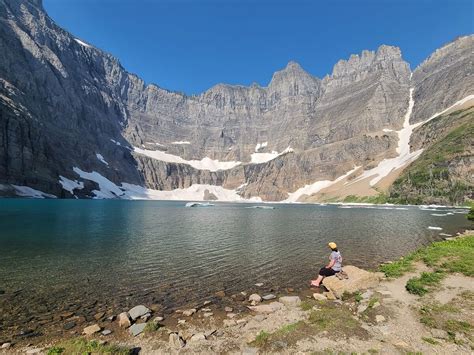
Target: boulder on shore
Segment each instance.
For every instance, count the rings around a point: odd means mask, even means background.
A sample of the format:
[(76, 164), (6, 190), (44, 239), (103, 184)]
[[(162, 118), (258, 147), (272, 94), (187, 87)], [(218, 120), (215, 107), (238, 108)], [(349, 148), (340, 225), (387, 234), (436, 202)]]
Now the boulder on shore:
[(130, 315), (126, 312), (123, 312), (119, 314), (117, 318), (118, 318), (119, 326), (123, 328), (126, 328), (131, 326), (131, 322), (129, 316)]
[(254, 306), (248, 306), (249, 309), (255, 312), (260, 313), (272, 313), (277, 311), (283, 308), (285, 304), (278, 302), (271, 302), (273, 303)]
[(143, 316), (148, 313), (151, 313), (151, 310), (146, 307), (142, 305), (138, 305), (129, 310), (128, 313), (131, 319), (134, 320), (135, 320), (140, 317)]
[(384, 274), (379, 273), (375, 273), (366, 271), (357, 267), (348, 265), (343, 268), (344, 272), (347, 274), (348, 278), (342, 280), (334, 276), (327, 277), (323, 279), (323, 285), (330, 291), (338, 298), (341, 298), (345, 292), (352, 293), (377, 286)]

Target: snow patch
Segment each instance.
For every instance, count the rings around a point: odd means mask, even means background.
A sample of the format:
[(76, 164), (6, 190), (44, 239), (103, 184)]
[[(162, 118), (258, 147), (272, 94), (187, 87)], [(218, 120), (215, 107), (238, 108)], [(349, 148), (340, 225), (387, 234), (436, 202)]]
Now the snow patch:
[(48, 194), (38, 190), (36, 190), (27, 186), (11, 185), (15, 190), (16, 194), (21, 197), (40, 198), (40, 199), (49, 198), (57, 198), (57, 196), (50, 194)]
[(318, 192), (323, 189), (328, 187), (340, 181), (349, 176), (361, 167), (359, 165), (345, 174), (332, 181), (326, 180), (318, 181), (310, 185), (306, 185), (292, 193), (288, 193), (289, 197), (282, 202), (295, 202), (304, 195), (310, 196)]
[(187, 188), (167, 191), (150, 189), (137, 185), (126, 183), (122, 183), (120, 187), (95, 171), (88, 173), (75, 166), (73, 169), (81, 178), (96, 182), (99, 186), (99, 190), (92, 190), (95, 199), (112, 199), (114, 198), (136, 200), (186, 200), (203, 201), (206, 189), (210, 193), (216, 196), (219, 201), (223, 201), (244, 202), (248, 201), (253, 202), (261, 202), (261, 198), (257, 197), (253, 197), (249, 199), (244, 199), (239, 195), (237, 190), (232, 190), (226, 189), (221, 186), (202, 184), (195, 184)]
[(62, 185), (63, 189), (69, 192), (73, 195), (74, 195), (74, 190), (77, 189), (82, 189), (85, 187), (84, 186), (83, 182), (80, 182), (76, 180), (71, 180), (65, 177), (60, 175), (60, 178), (59, 183)]
[(98, 160), (108, 166), (109, 165), (108, 163), (101, 154), (97, 153), (96, 156)]
[(91, 48), (92, 46), (76, 38), (74, 38), (75, 41), (81, 45), (88, 48)]
[(272, 160), (282, 155), (293, 152), (294, 151), (291, 147), (287, 147), (283, 152), (279, 153), (277, 151), (273, 151), (270, 153), (255, 153), (251, 154), (251, 163), (256, 164), (261, 164)]
[(166, 162), (173, 163), (186, 164), (191, 166), (199, 170), (208, 170), (214, 172), (221, 170), (226, 170), (231, 169), (241, 164), (241, 162), (235, 161), (226, 162), (222, 162), (218, 160), (213, 160), (207, 157), (206, 157), (201, 160), (186, 160), (178, 156), (174, 155), (161, 151), (148, 150), (134, 147), (135, 152), (149, 157), (155, 159)]

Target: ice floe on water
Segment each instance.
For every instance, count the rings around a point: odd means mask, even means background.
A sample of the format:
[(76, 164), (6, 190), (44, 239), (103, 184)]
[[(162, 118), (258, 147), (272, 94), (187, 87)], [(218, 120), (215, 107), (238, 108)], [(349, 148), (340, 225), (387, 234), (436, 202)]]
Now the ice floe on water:
[(292, 193), (288, 193), (288, 198), (282, 202), (295, 202), (301, 197), (305, 195), (310, 196), (318, 192), (323, 189), (328, 187), (340, 181), (349, 176), (358, 169), (360, 168), (359, 166), (354, 168), (345, 174), (341, 176), (334, 180), (326, 180), (318, 181), (312, 184), (306, 185), (304, 187), (300, 188)]
[(189, 208), (192, 207), (210, 207), (215, 206), (215, 204), (209, 203), (191, 202), (189, 202), (185, 204), (185, 207)]
[(268, 162), (282, 155), (293, 152), (294, 151), (291, 147), (287, 147), (285, 150), (280, 153), (276, 151), (272, 151), (271, 153), (258, 153), (258, 152), (251, 154), (251, 163), (255, 164), (259, 164)]
[(41, 199), (48, 198), (56, 198), (58, 197), (52, 194), (45, 193), (41, 191), (31, 188), (27, 186), (14, 185), (10, 185), (15, 189), (15, 193), (19, 196), (22, 197), (37, 198)]
[(76, 180), (72, 180), (60, 175), (60, 179), (59, 182), (62, 186), (63, 189), (69, 192), (73, 195), (74, 195), (74, 190), (77, 189), (79, 190), (84, 188), (84, 183)]
[(428, 229), (433, 230), (442, 230), (443, 228), (435, 226), (428, 226)]
[(92, 181), (98, 184), (99, 190), (92, 190), (93, 198), (100, 199), (111, 199), (115, 198), (137, 200), (143, 199), (156, 200), (181, 200), (204, 201), (205, 194), (212, 194), (219, 201), (242, 202), (262, 202), (260, 197), (253, 197), (249, 199), (245, 199), (239, 195), (237, 190), (226, 189), (221, 186), (201, 184), (194, 184), (186, 188), (170, 190), (155, 190), (132, 184), (127, 183), (123, 183), (119, 186), (95, 171), (89, 172), (84, 171), (78, 167), (74, 167), (73, 171), (83, 179)]
[(198, 170), (208, 170), (214, 172), (220, 170), (226, 170), (231, 169), (241, 164), (241, 162), (236, 161), (222, 162), (218, 160), (214, 160), (206, 157), (201, 160), (186, 160), (178, 156), (161, 151), (155, 150), (149, 150), (134, 147), (135, 152), (149, 157), (158, 160), (171, 163), (187, 164)]
[(96, 156), (98, 160), (108, 166), (109, 165), (108, 163), (101, 154), (97, 153)]

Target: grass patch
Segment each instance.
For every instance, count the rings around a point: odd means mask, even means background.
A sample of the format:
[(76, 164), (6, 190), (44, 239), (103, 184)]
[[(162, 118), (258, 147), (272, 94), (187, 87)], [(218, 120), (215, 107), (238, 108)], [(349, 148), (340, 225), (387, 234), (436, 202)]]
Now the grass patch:
[(349, 203), (363, 203), (380, 204), (384, 204), (388, 202), (388, 196), (382, 193), (377, 194), (379, 195), (373, 196), (360, 196), (352, 195), (346, 196), (342, 202)]
[(99, 342), (94, 340), (90, 341), (82, 338), (77, 338), (79, 339), (75, 339), (62, 342), (48, 349), (47, 352), (48, 355), (66, 354), (110, 354), (127, 355), (131, 354), (131, 349), (125, 347), (114, 345), (105, 345), (99, 344)]
[(380, 266), (379, 270), (384, 273), (386, 277), (392, 278), (396, 278), (401, 276), (406, 273), (413, 270), (413, 263), (416, 259), (415, 252), (406, 257), (400, 258), (400, 259), (389, 264), (385, 264)]
[(430, 328), (434, 328), (443, 330), (447, 332), (450, 338), (450, 340), (454, 342), (456, 333), (464, 334), (468, 339), (472, 339), (472, 332), (474, 325), (470, 315), (474, 309), (474, 304), (473, 299), (468, 297), (474, 296), (474, 294), (468, 291), (460, 294), (455, 298), (446, 304), (434, 303), (424, 305), (419, 309), (421, 323)]
[(374, 297), (372, 298), (371, 298), (368, 304), (368, 308), (373, 308), (376, 303), (379, 302), (379, 299), (375, 297)]
[(328, 333), (338, 335), (346, 335), (350, 334), (354, 335), (358, 335), (363, 338), (366, 336), (366, 331), (361, 326), (359, 321), (353, 318), (351, 311), (347, 308), (333, 305), (334, 304), (328, 304), (320, 311), (315, 311), (311, 312), (308, 322), (319, 331), (328, 331)]
[(413, 262), (422, 260), (428, 266), (435, 268), (440, 272), (453, 273), (458, 272), (470, 277), (474, 276), (474, 235), (471, 235), (451, 240), (442, 241), (433, 243), (410, 254), (406, 257), (400, 259), (390, 264), (385, 264), (380, 266), (379, 270), (385, 273), (386, 277), (399, 277), (408, 272), (413, 270)]
[(445, 274), (438, 272), (423, 272), (420, 277), (416, 277), (409, 279), (406, 285), (406, 288), (409, 293), (415, 294), (421, 296), (429, 292), (428, 288), (439, 284), (442, 279), (444, 278)]
[(148, 322), (145, 327), (144, 332), (147, 333), (152, 333), (157, 331), (164, 327), (157, 322), (151, 321), (153, 322)]
[(300, 307), (303, 311), (308, 311), (312, 309), (315, 304), (315, 303), (308, 300), (305, 300), (301, 302)]
[(432, 338), (428, 337), (422, 337), (422, 340), (430, 344), (435, 345), (439, 344), (439, 342)]
[(289, 324), (283, 326), (274, 332), (270, 333), (262, 330), (258, 334), (255, 339), (251, 344), (260, 348), (272, 348), (272, 345), (276, 344), (281, 341), (287, 343), (295, 343), (302, 337), (303, 337), (305, 332), (303, 331), (306, 325), (302, 320), (298, 322)]
[(262, 347), (266, 345), (269, 339), (271, 334), (262, 330), (262, 331), (259, 332), (255, 339), (252, 343), (257, 346), (260, 347)]

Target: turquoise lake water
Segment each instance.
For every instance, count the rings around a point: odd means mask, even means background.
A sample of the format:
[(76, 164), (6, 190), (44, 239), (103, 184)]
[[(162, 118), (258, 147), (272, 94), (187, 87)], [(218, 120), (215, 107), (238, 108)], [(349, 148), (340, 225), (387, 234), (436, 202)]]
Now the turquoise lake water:
[[(184, 208), (185, 202), (131, 201), (111, 200), (50, 200), (2, 199), (0, 203), (0, 290), (4, 295), (0, 300), (0, 307), (5, 317), (6, 312), (26, 312), (30, 317), (83, 304), (91, 308), (101, 304), (115, 309), (144, 302), (161, 304), (167, 307), (179, 306), (208, 296), (222, 289), (229, 294), (249, 289), (257, 282), (263, 282), (267, 288), (304, 287), (326, 261), (328, 256), (327, 241), (337, 241), (346, 264), (374, 268), (382, 262), (395, 259), (427, 243), (441, 239), (440, 232), (452, 234), (469, 224), (463, 211), (446, 208), (423, 210), (417, 207), (388, 207), (366, 208), (340, 206), (296, 205), (274, 204), (275, 209), (251, 209), (249, 204), (221, 203), (205, 208)], [(428, 230), (427, 226), (442, 227), (442, 231)]]

